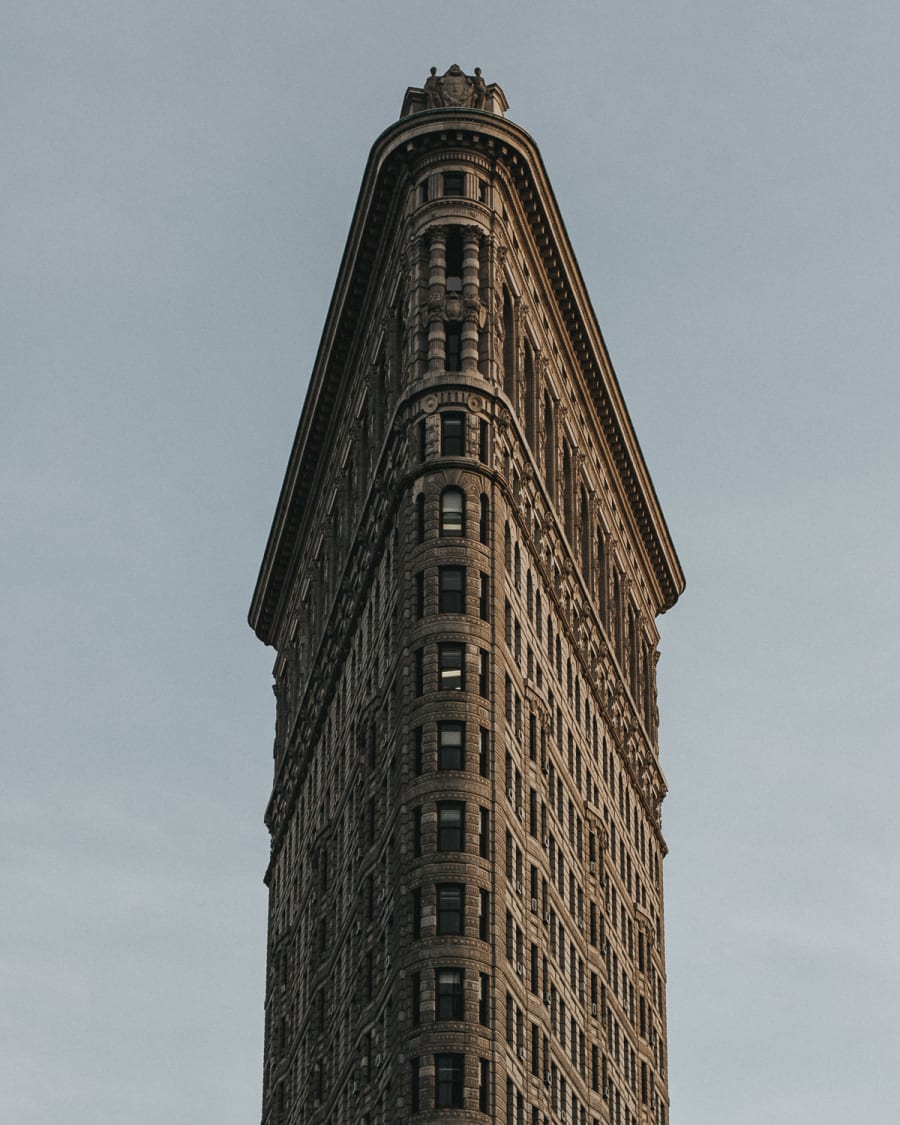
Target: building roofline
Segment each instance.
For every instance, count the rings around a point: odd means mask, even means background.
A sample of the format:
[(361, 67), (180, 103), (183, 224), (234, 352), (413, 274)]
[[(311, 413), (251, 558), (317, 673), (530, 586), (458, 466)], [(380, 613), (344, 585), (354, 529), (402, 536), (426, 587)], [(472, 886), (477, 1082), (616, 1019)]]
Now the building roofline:
[(355, 330), (382, 235), (385, 215), (396, 205), (396, 189), (410, 165), (434, 139), (447, 148), (468, 148), (504, 164), (517, 190), (584, 379), (589, 390), (659, 588), (661, 611), (671, 608), (684, 588), (684, 577), (589, 296), (538, 148), (525, 129), (487, 110), (443, 108), (410, 113), (383, 130), (370, 151), (307, 392), (250, 607), (249, 622), (261, 640), (271, 645), (294, 566), (317, 458), (326, 441), (355, 336)]

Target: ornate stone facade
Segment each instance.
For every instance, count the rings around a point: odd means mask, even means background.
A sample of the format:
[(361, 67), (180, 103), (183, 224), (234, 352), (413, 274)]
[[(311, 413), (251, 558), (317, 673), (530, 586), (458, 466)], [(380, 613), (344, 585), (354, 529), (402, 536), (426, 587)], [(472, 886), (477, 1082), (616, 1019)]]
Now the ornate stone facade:
[(381, 136), (372, 151), (251, 608), (251, 626), (275, 651), (275, 780), (266, 816), (271, 837), (263, 1124), (324, 1125), (494, 1121), (665, 1125), (668, 1120), (661, 822), (665, 781), (658, 763), (655, 618), (675, 603), (684, 580), (538, 152), (527, 134), (506, 120), (503, 91), (453, 67), (406, 94), (401, 119)]

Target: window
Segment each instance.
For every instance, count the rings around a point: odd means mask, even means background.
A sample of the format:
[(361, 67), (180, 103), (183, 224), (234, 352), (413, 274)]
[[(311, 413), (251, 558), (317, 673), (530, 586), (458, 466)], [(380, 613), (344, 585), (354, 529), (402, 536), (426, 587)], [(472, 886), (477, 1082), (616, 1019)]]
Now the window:
[(481, 494), (480, 499), (479, 536), (479, 541), (484, 544), (489, 544), (490, 518), (490, 503), (487, 494)]
[(490, 1067), (490, 1060), (481, 1058), (480, 1063), (479, 1092), (479, 1110), (486, 1115), (489, 1111)]
[(465, 723), (456, 721), (438, 722), (438, 768), (442, 770), (461, 770), (465, 768)]
[(411, 1109), (413, 1113), (419, 1111), (420, 1105), (419, 1058), (415, 1057), (410, 1060), (411, 1082)]
[(479, 694), (486, 698), (489, 696), (489, 655), (487, 650), (481, 649), (479, 659)]
[(479, 755), (479, 772), (480, 776), (487, 778), (490, 772), (490, 731), (486, 728), (480, 728)]
[(415, 650), (414, 657), (414, 688), (416, 696), (421, 696), (424, 691), (424, 649)]
[(443, 173), (443, 181), (444, 195), (459, 197), (464, 195), (464, 173), (459, 171), (452, 171)]
[(437, 802), (437, 846), (440, 851), (464, 850), (465, 842), (464, 836), (465, 830), (465, 802), (452, 801), (454, 802)]
[(481, 973), (480, 978), (479, 1007), (479, 1023), (484, 1026), (490, 1026), (490, 978), (489, 974)]
[(416, 776), (422, 775), (423, 769), (423, 728), (419, 726), (414, 729), (414, 772)]
[(419, 493), (416, 503), (417, 511), (417, 539), (419, 543), (423, 543), (425, 539), (425, 497), (424, 493)]
[(479, 836), (479, 854), (482, 858), (489, 859), (490, 837), (490, 811), (485, 808), (481, 808), (480, 813)]
[(465, 1056), (461, 1054), (438, 1054), (434, 1056), (435, 1070), (435, 1107), (463, 1107), (464, 1075), (464, 1064)]
[(436, 884), (437, 926), (437, 935), (460, 935), (464, 933), (464, 903), (465, 885), (456, 883)]
[(419, 183), (419, 200), (420, 204), (428, 201), (429, 197), (429, 181), (426, 178)]
[(479, 614), (480, 618), (485, 621), (489, 620), (489, 601), (490, 579), (488, 574), (482, 573), (480, 577)]
[(487, 464), (489, 460), (489, 433), (488, 422), (484, 419), (479, 419), (479, 460), (483, 463)]
[(440, 643), (438, 647), (438, 685), (440, 690), (465, 690), (465, 670), (464, 665), (465, 645), (461, 643)]
[(465, 415), (461, 413), (452, 413), (446, 412), (441, 414), (441, 450), (443, 456), (465, 456)]
[(446, 243), (446, 289), (448, 293), (452, 292), (461, 293), (463, 285), (462, 281), (463, 269), (463, 241), (461, 229), (457, 227), (448, 228)]
[(448, 373), (461, 371), (461, 323), (457, 321), (447, 321), (445, 325), (446, 350), (445, 359), (445, 369)]
[(465, 535), (464, 494), (460, 488), (450, 487), (443, 491), (440, 502), (440, 535), (445, 536)]
[(479, 939), (483, 941), (489, 941), (490, 907), (490, 891), (481, 889), (479, 893)]
[(461, 566), (441, 566), (439, 570), (439, 613), (465, 613), (465, 586), (466, 568)]
[(413, 849), (415, 858), (421, 856), (422, 852), (422, 811), (420, 807), (413, 810)]
[(413, 889), (412, 899), (413, 919), (413, 938), (418, 940), (421, 936), (422, 902), (422, 894), (421, 889)]
[(411, 1021), (414, 1026), (420, 1024), (420, 974), (417, 972), (410, 976), (411, 998)]
[(425, 599), (425, 573), (421, 571), (416, 573), (415, 578), (415, 615), (417, 619), (421, 619), (424, 615)]
[(437, 1020), (464, 1020), (464, 970), (460, 968), (436, 968), (435, 973), (435, 981), (436, 997), (435, 1004)]

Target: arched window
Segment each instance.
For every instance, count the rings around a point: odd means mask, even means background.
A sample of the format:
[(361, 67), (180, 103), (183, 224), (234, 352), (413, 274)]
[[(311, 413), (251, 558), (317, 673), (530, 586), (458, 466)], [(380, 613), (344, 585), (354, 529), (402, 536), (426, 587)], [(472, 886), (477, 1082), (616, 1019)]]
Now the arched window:
[(442, 492), (440, 500), (440, 534), (444, 536), (465, 535), (465, 500), (463, 491), (456, 487), (448, 487)]

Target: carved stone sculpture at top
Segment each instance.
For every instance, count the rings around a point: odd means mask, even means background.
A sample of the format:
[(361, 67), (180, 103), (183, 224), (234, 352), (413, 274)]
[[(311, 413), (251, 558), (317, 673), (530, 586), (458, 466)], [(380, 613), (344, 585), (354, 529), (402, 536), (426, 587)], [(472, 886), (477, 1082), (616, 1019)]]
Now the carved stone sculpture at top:
[(480, 108), (484, 105), (485, 87), (480, 68), (476, 68), (476, 78), (472, 78), (464, 73), (458, 64), (453, 64), (442, 77), (436, 77), (436, 68), (432, 66), (430, 76), (425, 85), (429, 108), (445, 107), (468, 108)]

